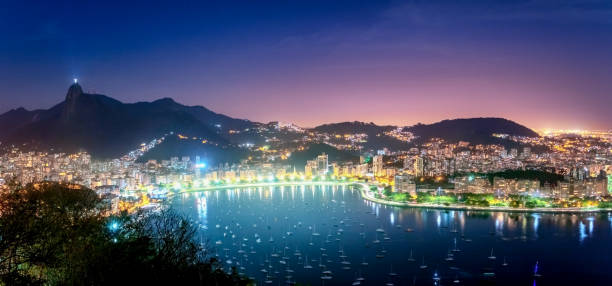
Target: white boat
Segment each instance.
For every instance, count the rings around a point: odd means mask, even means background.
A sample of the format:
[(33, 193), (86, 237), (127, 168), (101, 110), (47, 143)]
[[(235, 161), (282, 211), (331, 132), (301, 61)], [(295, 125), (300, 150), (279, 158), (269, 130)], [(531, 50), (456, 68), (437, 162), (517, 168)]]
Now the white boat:
[(413, 251), (411, 248), (410, 253), (410, 255), (408, 259), (406, 260), (409, 262), (414, 262), (415, 260), (413, 257)]
[(496, 256), (494, 256), (493, 249), (492, 247), (490, 255), (488, 258), (488, 259), (493, 260), (497, 259), (496, 258)]
[(536, 261), (536, 263), (534, 267), (534, 275), (532, 276), (536, 277), (540, 277), (543, 275), (539, 274), (538, 270), (539, 272), (539, 261)]
[(424, 260), (424, 256), (422, 259), (422, 264), (418, 267), (421, 269), (426, 269), (428, 267), (425, 263)]

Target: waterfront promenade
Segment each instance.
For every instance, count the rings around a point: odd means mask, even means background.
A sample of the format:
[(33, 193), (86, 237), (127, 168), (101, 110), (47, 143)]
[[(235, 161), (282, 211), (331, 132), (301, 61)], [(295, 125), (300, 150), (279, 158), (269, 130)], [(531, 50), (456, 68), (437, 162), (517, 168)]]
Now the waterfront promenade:
[(612, 212), (612, 208), (579, 208), (575, 207), (569, 208), (518, 208), (493, 206), (485, 207), (456, 204), (447, 205), (427, 203), (403, 202), (391, 201), (380, 198), (376, 198), (370, 190), (370, 185), (364, 182), (346, 181), (279, 181), (275, 182), (259, 182), (231, 184), (211, 185), (193, 188), (182, 189), (180, 193), (185, 193), (211, 191), (226, 189), (245, 188), (274, 187), (297, 186), (318, 186), (341, 185), (352, 185), (358, 188), (363, 199), (373, 202), (386, 205), (398, 207), (421, 208), (449, 210), (484, 211), (501, 212), (545, 213), (601, 213)]
[(361, 195), (365, 199), (377, 203), (393, 206), (400, 207), (425, 208), (433, 209), (452, 210), (493, 211), (491, 212), (513, 212), (536, 213), (601, 213), (612, 212), (612, 208), (524, 208), (502, 207), (493, 206), (487, 207), (472, 206), (456, 204), (448, 205), (424, 203), (402, 202), (398, 202), (377, 198), (369, 190), (369, 185), (362, 183), (354, 183), (359, 186)]

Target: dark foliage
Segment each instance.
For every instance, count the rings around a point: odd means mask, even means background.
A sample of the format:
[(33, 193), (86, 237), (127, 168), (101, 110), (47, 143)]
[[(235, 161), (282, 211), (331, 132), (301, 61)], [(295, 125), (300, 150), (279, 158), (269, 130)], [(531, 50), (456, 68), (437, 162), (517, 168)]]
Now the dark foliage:
[(196, 229), (192, 223), (179, 215), (166, 211), (158, 213), (141, 213), (133, 215), (107, 216), (107, 211), (102, 201), (92, 190), (55, 183), (40, 183), (15, 188), (0, 194), (0, 284), (5, 285), (216, 285), (245, 285), (250, 282), (234, 273), (228, 274), (223, 271), (217, 261), (208, 258), (203, 245), (194, 240)]

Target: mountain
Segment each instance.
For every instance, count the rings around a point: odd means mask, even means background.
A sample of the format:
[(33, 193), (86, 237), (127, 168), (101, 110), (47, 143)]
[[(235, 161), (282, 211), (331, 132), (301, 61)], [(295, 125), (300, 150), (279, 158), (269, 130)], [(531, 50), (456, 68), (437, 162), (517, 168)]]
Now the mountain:
[(411, 147), (411, 145), (405, 142), (396, 139), (383, 133), (398, 128), (397, 126), (387, 125), (377, 125), (371, 122), (369, 123), (355, 121), (353, 122), (344, 122), (320, 125), (312, 129), (317, 132), (321, 132), (331, 134), (357, 134), (362, 133), (368, 135), (367, 141), (363, 145), (366, 150), (376, 150), (386, 148), (393, 150), (404, 150)]
[[(231, 118), (231, 117), (221, 114), (216, 113), (202, 106), (185, 106), (175, 102), (172, 98), (164, 98), (151, 103), (158, 107), (171, 112), (184, 112), (191, 115), (196, 119), (206, 124), (210, 127), (215, 129), (230, 130), (241, 130), (251, 128), (256, 124), (248, 120)], [(149, 103), (138, 103), (145, 105)]]
[(137, 160), (140, 162), (145, 162), (152, 159), (159, 160), (166, 160), (172, 157), (180, 157), (187, 156), (193, 159), (198, 155), (209, 166), (214, 166), (220, 163), (237, 163), (248, 157), (249, 151), (245, 149), (241, 149), (231, 145), (219, 145), (209, 142), (203, 143), (202, 140), (190, 138), (180, 138), (174, 134), (166, 137), (164, 141), (154, 148), (150, 150)]
[(21, 107), (21, 108), (11, 110), (1, 115), (0, 116), (0, 130), (5, 133), (10, 133), (26, 124), (31, 123), (37, 121), (42, 111), (40, 110), (29, 111)]
[(215, 113), (201, 106), (185, 106), (177, 103), (171, 99), (166, 98), (151, 102), (142, 102), (127, 104), (104, 95), (84, 93), (80, 85), (76, 83), (69, 88), (64, 101), (46, 110), (28, 111), (22, 108), (10, 111), (0, 116), (0, 127), (10, 127), (0, 129), (0, 141), (12, 144), (27, 144), (31, 148), (70, 152), (85, 150), (89, 152), (95, 157), (105, 158), (118, 157), (137, 147), (142, 143), (172, 132), (192, 136), (196, 136), (221, 145), (228, 144), (227, 139), (222, 136), (230, 128), (250, 128), (256, 124), (247, 120), (236, 119)]
[(459, 119), (445, 120), (431, 124), (419, 124), (403, 129), (413, 133), (419, 137), (418, 141), (423, 142), (433, 138), (440, 138), (450, 142), (467, 141), (476, 144), (495, 144), (499, 143), (500, 139), (492, 136), (493, 133), (506, 134), (517, 136), (534, 137), (540, 137), (536, 132), (524, 126), (509, 120), (501, 118), (470, 118), (466, 119)]
[(356, 121), (352, 122), (346, 122), (327, 124), (316, 126), (313, 130), (320, 132), (334, 134), (354, 134), (358, 133), (373, 134), (377, 134), (392, 130), (398, 127), (394, 126), (380, 126), (375, 124), (371, 122), (369, 123)]
[[(180, 104), (169, 98), (165, 98), (151, 102), (124, 103), (104, 95), (84, 92), (81, 86), (76, 83), (69, 88), (64, 101), (48, 109), (29, 111), (23, 108), (14, 109), (0, 115), (0, 140), (5, 147), (9, 144), (19, 145), (24, 149), (51, 150), (55, 152), (73, 152), (81, 150), (87, 151), (97, 158), (113, 158), (123, 155), (136, 148), (142, 143), (172, 133), (198, 138), (199, 142), (205, 141), (210, 143), (201, 146), (192, 142), (188, 144), (182, 141), (167, 141), (160, 150), (150, 154), (151, 159), (170, 154), (195, 153), (229, 152), (237, 159), (242, 157), (241, 151), (233, 150), (232, 143), (261, 142), (265, 139), (260, 130), (271, 130), (269, 136), (287, 141), (298, 140), (304, 135), (287, 131), (277, 131), (275, 127), (245, 120), (232, 118), (212, 111), (201, 106), (187, 106)], [(451, 142), (468, 141), (474, 144), (510, 144), (508, 140), (492, 137), (491, 133), (501, 133), (520, 136), (537, 137), (537, 133), (517, 123), (501, 118), (473, 118), (448, 120), (428, 125), (420, 124), (404, 128), (419, 137), (416, 141), (410, 143), (402, 142), (384, 133), (399, 127), (360, 122), (345, 122), (321, 125), (309, 130), (317, 133), (340, 134), (364, 133), (368, 135), (367, 142), (363, 143), (364, 150), (377, 150), (386, 147), (392, 150), (404, 150), (435, 137)], [(333, 153), (329, 145), (312, 146), (307, 152), (320, 148), (311, 154), (305, 153), (309, 159), (322, 152)], [(299, 151), (295, 156), (301, 160)], [(334, 136), (330, 136), (330, 140), (334, 140)]]

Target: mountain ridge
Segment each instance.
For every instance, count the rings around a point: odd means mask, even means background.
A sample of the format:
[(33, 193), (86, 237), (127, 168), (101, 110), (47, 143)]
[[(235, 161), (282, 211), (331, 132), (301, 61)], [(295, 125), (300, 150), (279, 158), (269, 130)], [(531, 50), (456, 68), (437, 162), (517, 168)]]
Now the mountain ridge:
[(0, 140), (10, 144), (18, 144), (29, 143), (31, 148), (51, 149), (63, 152), (88, 151), (94, 156), (103, 158), (120, 156), (137, 147), (143, 142), (160, 137), (171, 132), (181, 133), (205, 138), (210, 141), (227, 144), (227, 140), (219, 134), (231, 127), (239, 128), (255, 126), (254, 122), (233, 118), (215, 113), (203, 107), (182, 105), (169, 98), (149, 102), (123, 103), (105, 95), (84, 93), (80, 84), (74, 83), (68, 90), (65, 100), (46, 110), (28, 111), (22, 107), (0, 115), (0, 126), (14, 126), (0, 131)]
[(476, 117), (474, 118), (461, 118), (444, 120), (430, 124), (416, 124), (412, 126), (406, 127), (402, 130), (411, 132), (419, 137), (417, 142), (422, 142), (434, 138), (440, 138), (450, 142), (467, 141), (476, 144), (495, 144), (499, 142), (498, 138), (493, 137), (492, 134), (496, 133), (528, 137), (539, 137), (538, 133), (522, 125), (508, 119), (496, 117)]
[[(256, 127), (264, 127), (264, 124), (243, 119), (238, 119), (214, 112), (202, 106), (185, 106), (167, 97), (148, 102), (124, 103), (106, 95), (84, 92), (80, 84), (76, 83), (69, 87), (65, 100), (47, 109), (28, 110), (22, 107), (10, 110), (0, 116), (0, 142), (35, 149), (44, 149), (62, 152), (89, 151), (94, 157), (105, 158), (118, 157), (155, 138), (159, 138), (171, 132), (204, 139), (227, 149), (233, 143), (252, 142), (259, 134)], [(364, 133), (369, 136), (363, 147), (367, 150), (378, 150), (386, 147), (392, 150), (405, 150), (433, 138), (440, 138), (450, 142), (468, 141), (474, 144), (508, 144), (508, 140), (492, 137), (492, 133), (501, 133), (520, 136), (535, 137), (540, 136), (529, 128), (507, 119), (491, 117), (450, 119), (430, 124), (418, 124), (401, 128), (412, 133), (418, 137), (411, 142), (401, 141), (387, 133), (400, 127), (392, 125), (378, 125), (371, 122), (350, 121), (325, 124), (307, 129), (313, 132), (333, 134), (347, 134)], [(177, 144), (172, 145), (168, 144), (166, 150), (178, 150)], [(243, 132), (229, 132), (233, 130)]]
[[(347, 134), (363, 133), (368, 135), (368, 139), (365, 145), (366, 149), (379, 149), (386, 147), (392, 150), (397, 150), (406, 149), (417, 144), (423, 143), (433, 138), (439, 138), (449, 142), (467, 141), (474, 144), (496, 144), (507, 145), (511, 142), (491, 136), (494, 133), (507, 134), (512, 135), (530, 137), (540, 137), (536, 132), (518, 123), (507, 119), (496, 117), (476, 117), (472, 118), (464, 118), (448, 119), (429, 124), (418, 123), (411, 126), (402, 127), (391, 125), (378, 125), (372, 122), (351, 121), (323, 124), (310, 129), (316, 131), (331, 134)], [(412, 132), (417, 138), (409, 143), (400, 141), (384, 133), (398, 128), (402, 128), (402, 130)]]

